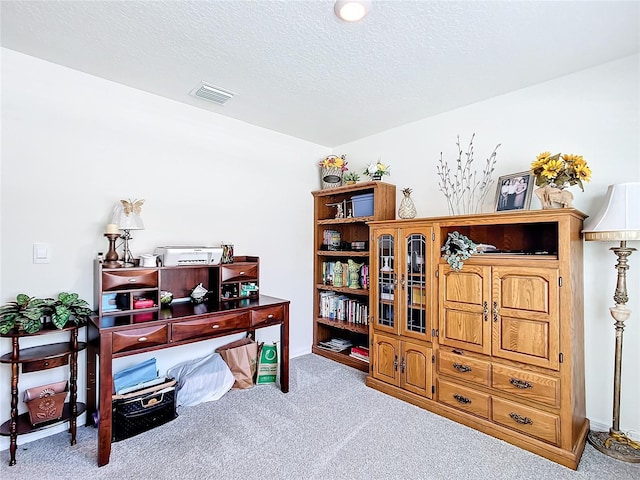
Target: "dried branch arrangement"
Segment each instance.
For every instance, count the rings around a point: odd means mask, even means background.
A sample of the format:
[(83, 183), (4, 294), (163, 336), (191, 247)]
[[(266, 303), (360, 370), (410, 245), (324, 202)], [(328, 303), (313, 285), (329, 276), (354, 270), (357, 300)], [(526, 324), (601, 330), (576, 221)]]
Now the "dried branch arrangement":
[(486, 160), (484, 168), (480, 174), (473, 169), (474, 155), (474, 147), (473, 143), (475, 136), (474, 132), (465, 153), (461, 148), (459, 134), (457, 138), (458, 155), (454, 171), (449, 167), (448, 162), (444, 161), (442, 151), (441, 153), (437, 172), (440, 179), (438, 183), (439, 188), (446, 197), (450, 215), (479, 213), (489, 190), (493, 184), (492, 175), (495, 169), (497, 150), (501, 144), (496, 145), (492, 153)]

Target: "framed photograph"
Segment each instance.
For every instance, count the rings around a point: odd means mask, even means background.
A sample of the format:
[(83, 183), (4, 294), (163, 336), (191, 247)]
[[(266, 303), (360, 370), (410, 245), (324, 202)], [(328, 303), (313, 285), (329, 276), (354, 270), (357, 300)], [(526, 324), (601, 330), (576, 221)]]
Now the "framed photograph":
[(533, 176), (529, 171), (525, 171), (499, 177), (497, 188), (495, 204), (495, 211), (525, 210), (529, 209), (533, 190), (535, 186)]

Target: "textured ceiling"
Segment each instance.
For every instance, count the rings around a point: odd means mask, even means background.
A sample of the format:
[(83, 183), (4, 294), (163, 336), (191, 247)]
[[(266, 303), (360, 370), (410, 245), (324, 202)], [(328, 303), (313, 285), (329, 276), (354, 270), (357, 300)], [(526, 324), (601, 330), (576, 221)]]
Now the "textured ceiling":
[[(640, 52), (640, 2), (596, 1), (374, 1), (368, 17), (352, 25), (334, 17), (333, 0), (231, 1), (4, 1), (0, 3), (2, 46), (151, 93), (331, 147), (465, 105)], [(187, 95), (202, 79), (238, 94), (223, 107)]]

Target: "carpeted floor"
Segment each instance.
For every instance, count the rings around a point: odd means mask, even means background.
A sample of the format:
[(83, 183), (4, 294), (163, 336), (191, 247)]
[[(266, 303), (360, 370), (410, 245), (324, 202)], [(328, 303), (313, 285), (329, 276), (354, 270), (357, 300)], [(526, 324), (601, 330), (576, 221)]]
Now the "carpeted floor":
[(96, 464), (97, 430), (91, 427), (78, 427), (78, 444), (70, 447), (68, 433), (62, 433), (26, 444), (18, 446), (17, 465), (8, 467), (9, 451), (0, 452), (0, 478), (7, 480), (60, 479), (158, 480), (163, 479), (354, 479), (545, 479), (594, 479), (639, 480), (640, 464), (630, 464), (606, 457), (587, 445), (578, 470), (574, 471), (501, 441), (366, 387), (363, 373), (314, 355), (306, 355), (291, 360), (291, 391), (284, 395), (274, 386), (257, 386), (248, 390), (230, 391), (217, 401), (179, 409), (179, 418), (143, 434), (113, 444), (110, 464), (100, 468)]

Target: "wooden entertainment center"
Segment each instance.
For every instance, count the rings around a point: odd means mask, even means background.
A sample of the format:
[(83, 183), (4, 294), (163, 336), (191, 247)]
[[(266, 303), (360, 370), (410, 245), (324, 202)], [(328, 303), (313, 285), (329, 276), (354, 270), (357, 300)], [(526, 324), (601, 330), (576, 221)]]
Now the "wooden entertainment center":
[[(259, 294), (253, 290), (243, 296), (242, 283), (259, 284), (259, 257), (236, 257), (232, 264), (142, 268), (103, 268), (103, 263), (95, 262), (95, 302), (99, 312), (89, 321), (87, 337), (87, 425), (94, 423), (91, 413), (98, 412), (98, 465), (103, 466), (109, 462), (112, 438), (113, 359), (234, 334), (248, 332), (271, 326), (280, 325), (280, 386), (283, 393), (289, 390), (289, 301)], [(214, 295), (205, 302), (194, 304), (188, 300), (190, 290), (200, 283)], [(169, 306), (161, 307), (160, 291), (172, 291), (175, 300)], [(153, 306), (136, 308), (150, 303), (143, 300), (153, 300)], [(109, 306), (115, 293), (116, 308)], [(231, 298), (228, 292), (238, 292)]]
[[(585, 415), (583, 324), (582, 223), (585, 216), (574, 208), (370, 222), (371, 232), (371, 369), (366, 381), (367, 385), (530, 451), (573, 469), (578, 468), (590, 423)], [(476, 243), (495, 246), (496, 251), (472, 255), (457, 272), (443, 258), (441, 249), (453, 231), (466, 236)]]

